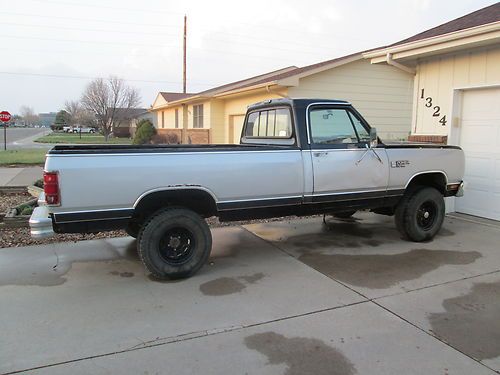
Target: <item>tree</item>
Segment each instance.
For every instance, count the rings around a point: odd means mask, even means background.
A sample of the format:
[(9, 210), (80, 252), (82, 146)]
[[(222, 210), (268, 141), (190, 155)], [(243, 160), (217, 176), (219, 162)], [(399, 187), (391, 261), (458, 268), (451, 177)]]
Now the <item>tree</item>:
[(112, 130), (113, 124), (117, 118), (117, 114), (119, 110), (135, 108), (139, 106), (141, 100), (137, 89), (131, 87), (126, 85), (123, 80), (117, 77), (111, 76), (108, 80), (100, 79), (96, 79), (87, 86), (81, 100), (82, 106), (95, 116), (97, 126), (101, 131), (107, 141)]
[(20, 107), (20, 114), (23, 119), (25, 125), (32, 125), (38, 122), (39, 118), (32, 107), (26, 106), (24, 105)]
[(81, 103), (78, 101), (66, 101), (64, 107), (65, 112), (68, 114), (68, 125), (73, 126), (82, 123), (79, 121), (83, 110)]
[(134, 136), (133, 143), (138, 145), (141, 144), (147, 144), (151, 143), (153, 136), (156, 135), (156, 129), (152, 123), (149, 119), (143, 119), (138, 122), (136, 131)]
[(56, 115), (56, 117), (54, 123), (56, 129), (60, 128), (61, 129), (65, 126), (69, 125), (70, 119), (70, 115), (64, 110), (60, 110)]

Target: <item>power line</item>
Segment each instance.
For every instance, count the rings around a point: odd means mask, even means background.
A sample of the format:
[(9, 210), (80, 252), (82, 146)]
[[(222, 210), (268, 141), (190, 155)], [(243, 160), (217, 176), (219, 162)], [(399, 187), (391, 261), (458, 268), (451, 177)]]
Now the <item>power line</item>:
[[(102, 79), (106, 79), (108, 78), (93, 76), (66, 75), (55, 74), (33, 73), (12, 72), (4, 71), (0, 71), (0, 74), (9, 75), (25, 76), (44, 77), (56, 78), (73, 79), (82, 79), (87, 80)], [(151, 83), (155, 83), (180, 84), (180, 81), (153, 80), (129, 79), (124, 78), (124, 81), (132, 82)], [(199, 82), (189, 82), (196, 85), (209, 86), (215, 86), (216, 84), (203, 83)]]
[(110, 20), (106, 19), (82, 18), (73, 17), (53, 16), (33, 14), (21, 13), (11, 12), (7, 12), (2, 10), (2, 14), (27, 17), (44, 18), (54, 19), (71, 20), (89, 22), (96, 22), (110, 24), (118, 24), (138, 26), (160, 27), (169, 28), (174, 28), (178, 29), (180, 26), (175, 25), (157, 24), (150, 24), (119, 21)]
[[(73, 30), (85, 31), (100, 32), (108, 32), (124, 34), (131, 34), (158, 35), (158, 32), (151, 32), (133, 31), (102, 29), (83, 28), (75, 27), (70, 27), (50, 25), (30, 24), (17, 23), (9, 22), (2, 22), (2, 25), (7, 25), (27, 27), (48, 28), (52, 29)], [(166, 35), (174, 36), (176, 34), (161, 34)]]
[(59, 5), (72, 6), (92, 8), (97, 8), (114, 10), (134, 12), (140, 12), (153, 13), (158, 14), (156, 13), (173, 14), (178, 15), (183, 13), (167, 11), (163, 10), (156, 10), (140, 8), (127, 8), (117, 7), (105, 6), (94, 4), (81, 4), (63, 1), (55, 0), (28, 0), (30, 1), (44, 3), (42, 4), (50, 3)]
[(39, 37), (30, 37), (10, 35), (0, 35), (0, 37), (19, 39), (29, 39), (42, 40), (51, 41), (64, 42), (75, 43), (73, 42), (82, 43), (99, 44), (122, 45), (136, 45), (145, 46), (166, 47), (173, 47), (176, 45), (164, 45), (148, 43), (119, 42), (103, 41), (92, 41), (86, 40), (66, 39), (47, 38)]
[[(4, 22), (3, 25), (10, 25), (28, 27), (47, 28), (54, 29), (71, 30), (75, 30), (97, 32), (105, 32), (134, 34), (157, 35), (158, 37), (158, 33), (152, 33), (129, 31), (110, 30), (104, 29), (97, 29), (81, 28), (58, 26), (47, 25), (31, 24), (22, 24), (18, 23)], [(259, 47), (270, 48), (274, 50), (280, 50), (284, 51), (297, 52), (297, 50), (288, 48), (277, 47), (273, 45), (272, 47), (259, 43), (245, 42), (239, 41), (236, 43), (240, 44)], [(207, 40), (214, 41), (231, 44), (235, 43), (234, 41), (226, 39), (221, 39), (208, 37)], [(320, 53), (319, 50), (305, 50), (301, 46), (301, 52), (311, 53), (316, 54)], [(166, 36), (179, 37), (179, 34), (160, 34)], [(270, 40), (266, 40), (270, 42)]]

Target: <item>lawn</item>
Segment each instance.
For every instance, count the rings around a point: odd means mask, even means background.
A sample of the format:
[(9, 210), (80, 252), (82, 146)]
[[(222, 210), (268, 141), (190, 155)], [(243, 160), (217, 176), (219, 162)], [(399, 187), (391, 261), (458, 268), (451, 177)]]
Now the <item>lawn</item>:
[(63, 133), (52, 133), (50, 134), (39, 138), (34, 142), (40, 143), (63, 144), (131, 144), (131, 139), (125, 138), (110, 138), (106, 143), (104, 137), (105, 136), (93, 134), (81, 134), (81, 138), (79, 134)]
[(0, 165), (26, 164), (43, 164), (45, 160), (45, 154), (47, 153), (47, 149), (41, 148), (43, 149), (22, 149), (14, 150), (0, 151)]

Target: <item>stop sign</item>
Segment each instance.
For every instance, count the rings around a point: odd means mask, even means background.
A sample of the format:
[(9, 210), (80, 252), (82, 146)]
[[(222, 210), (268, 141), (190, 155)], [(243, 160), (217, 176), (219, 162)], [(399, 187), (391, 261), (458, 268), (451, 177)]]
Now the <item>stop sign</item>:
[(7, 111), (3, 111), (1, 112), (0, 113), (0, 121), (5, 122), (11, 121), (10, 120), (11, 118), (11, 114)]

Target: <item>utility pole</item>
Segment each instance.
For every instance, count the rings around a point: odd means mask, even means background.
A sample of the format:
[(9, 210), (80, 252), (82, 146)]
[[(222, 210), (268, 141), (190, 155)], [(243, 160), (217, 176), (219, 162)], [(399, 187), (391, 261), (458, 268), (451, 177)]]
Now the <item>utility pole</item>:
[(185, 14), (184, 19), (184, 25), (183, 44), (183, 93), (186, 93), (186, 57), (187, 37), (187, 17)]

